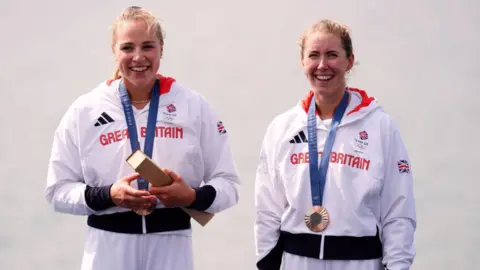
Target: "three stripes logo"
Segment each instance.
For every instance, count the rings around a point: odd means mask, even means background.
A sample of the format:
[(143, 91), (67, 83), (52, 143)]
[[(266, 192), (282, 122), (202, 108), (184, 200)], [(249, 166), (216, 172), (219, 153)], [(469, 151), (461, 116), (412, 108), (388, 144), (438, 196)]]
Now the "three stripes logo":
[(96, 127), (110, 123), (113, 123), (114, 121), (107, 113), (103, 112), (100, 117), (99, 117), (94, 125)]
[(290, 140), (290, 143), (294, 144), (297, 143), (307, 143), (308, 141), (306, 136), (304, 132), (305, 131), (301, 131), (296, 135), (294, 136), (292, 140)]

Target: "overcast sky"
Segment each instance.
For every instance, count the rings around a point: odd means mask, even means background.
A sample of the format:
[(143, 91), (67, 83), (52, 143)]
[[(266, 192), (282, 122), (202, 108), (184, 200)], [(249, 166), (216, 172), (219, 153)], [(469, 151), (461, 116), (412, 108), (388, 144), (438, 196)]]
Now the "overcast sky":
[(150, 9), (162, 20), (166, 33), (165, 53), (160, 72), (203, 94), (222, 117), (229, 134), (243, 184), (240, 203), (235, 207), (219, 215), (206, 228), (194, 227), (195, 269), (221, 269), (242, 270), (254, 268), (253, 213), (253, 183), (259, 148), (266, 127), (273, 117), (296, 104), (309, 88), (299, 65), (299, 52), (296, 42), (303, 30), (319, 19), (331, 18), (351, 26), (357, 65), (348, 85), (368, 90), (368, 94), (375, 96), (397, 122), (410, 153), (415, 173), (415, 189), (418, 211), (418, 228), (416, 238), (418, 253), (412, 270), (432, 269), (474, 269), (480, 262), (476, 251), (480, 237), (478, 165), (479, 139), (478, 103), (479, 71), (479, 4), (473, 0), (445, 1), (382, 1), (378, 0), (350, 1), (261, 0), (225, 1), (215, 0), (193, 1), (180, 0), (170, 1), (32, 1), (3, 1), (0, 11), (1, 48), (0, 77), (1, 160), (0, 219), (0, 269), (39, 269), (60, 270), (80, 268), (86, 224), (85, 218), (56, 214), (47, 204), (43, 196), (53, 131), (62, 115), (74, 99), (110, 76), (114, 65), (110, 49), (110, 26), (122, 9), (130, 5), (138, 5)]

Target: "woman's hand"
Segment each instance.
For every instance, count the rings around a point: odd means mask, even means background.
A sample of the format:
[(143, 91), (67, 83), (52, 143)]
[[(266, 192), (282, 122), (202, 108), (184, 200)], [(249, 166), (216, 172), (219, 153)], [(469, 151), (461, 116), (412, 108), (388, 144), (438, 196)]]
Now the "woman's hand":
[(130, 186), (130, 183), (140, 177), (139, 173), (134, 173), (119, 180), (110, 188), (110, 193), (112, 200), (117, 206), (131, 209), (135, 210), (149, 208), (156, 204), (156, 200), (155, 196), (151, 195), (149, 191), (143, 190), (138, 190)]
[(172, 178), (172, 184), (162, 187), (150, 187), (150, 193), (155, 196), (167, 207), (185, 207), (191, 205), (195, 201), (196, 197), (196, 191), (183, 181), (182, 177), (176, 173), (167, 169), (163, 169), (164, 172)]

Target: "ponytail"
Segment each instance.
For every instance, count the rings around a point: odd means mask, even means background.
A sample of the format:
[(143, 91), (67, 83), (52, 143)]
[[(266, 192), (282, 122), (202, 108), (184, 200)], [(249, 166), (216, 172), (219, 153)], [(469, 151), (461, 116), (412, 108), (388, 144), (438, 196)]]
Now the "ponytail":
[(122, 77), (120, 73), (120, 70), (117, 68), (116, 67), (114, 74), (113, 72), (113, 76), (112, 81), (116, 80)]

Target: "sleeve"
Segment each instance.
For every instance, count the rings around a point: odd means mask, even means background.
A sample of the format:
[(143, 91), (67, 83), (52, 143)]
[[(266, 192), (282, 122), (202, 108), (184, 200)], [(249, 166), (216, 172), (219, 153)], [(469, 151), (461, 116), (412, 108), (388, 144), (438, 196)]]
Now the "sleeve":
[(284, 188), (277, 177), (274, 159), (275, 158), (273, 148), (269, 146), (275, 144), (274, 139), (269, 136), (267, 131), (260, 150), (260, 156), (256, 174), (254, 195), (255, 197), (255, 216), (254, 231), (256, 251), (257, 268), (261, 270), (279, 270), (281, 265), (283, 250), (280, 235), (281, 218), (287, 204)]
[(78, 215), (88, 215), (96, 212), (86, 205), (85, 193), (87, 186), (84, 182), (82, 173), (80, 156), (78, 147), (76, 118), (75, 111), (72, 105), (62, 118), (54, 133), (53, 143), (48, 165), (47, 180), (47, 184), (44, 193), (46, 199), (52, 206), (56, 212)]
[(223, 124), (218, 118), (216, 114), (210, 107), (206, 101), (202, 98), (202, 122), (200, 143), (204, 162), (204, 171), (203, 180), (205, 184), (201, 187), (196, 189), (196, 200), (189, 208), (207, 212), (213, 214), (224, 210), (237, 204), (239, 200), (239, 187), (240, 183), (229, 140), (228, 134)]
[(411, 163), (406, 148), (396, 127), (392, 124), (393, 126), (387, 140), (386, 171), (381, 196), (381, 217), (383, 252), (383, 264), (387, 270), (409, 270), (412, 264), (416, 253), (414, 246), (414, 233), (416, 229), (416, 214)]

